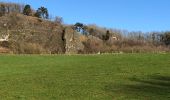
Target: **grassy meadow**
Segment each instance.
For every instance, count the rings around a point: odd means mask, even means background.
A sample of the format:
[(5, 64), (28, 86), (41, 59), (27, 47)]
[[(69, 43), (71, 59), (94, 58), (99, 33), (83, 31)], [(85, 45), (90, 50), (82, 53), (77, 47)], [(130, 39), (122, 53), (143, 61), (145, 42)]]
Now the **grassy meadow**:
[(170, 54), (113, 54), (109, 55), (70, 55), (72, 56), (64, 55), (0, 55), (0, 100), (170, 100)]

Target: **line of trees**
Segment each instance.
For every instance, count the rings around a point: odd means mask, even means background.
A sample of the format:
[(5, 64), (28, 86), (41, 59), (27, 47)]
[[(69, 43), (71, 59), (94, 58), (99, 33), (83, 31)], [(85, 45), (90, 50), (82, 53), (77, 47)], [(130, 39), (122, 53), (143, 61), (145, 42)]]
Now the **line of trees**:
[(35, 11), (32, 9), (30, 5), (25, 5), (13, 3), (4, 3), (0, 2), (0, 16), (3, 16), (7, 14), (14, 13), (20, 13), (28, 16), (32, 16), (45, 19), (48, 19), (49, 17), (48, 9), (44, 7), (43, 6), (39, 8)]
[(23, 9), (24, 9), (24, 5), (20, 4), (12, 3), (6, 3), (0, 2), (0, 16), (4, 16), (3, 15), (15, 12), (18, 13), (22, 13)]
[(133, 40), (137, 41), (150, 42), (156, 45), (160, 44), (169, 45), (170, 45), (170, 31), (162, 32), (156, 32), (144, 33), (140, 31), (134, 32), (123, 31), (119, 30), (119, 31), (117, 30), (102, 28), (95, 25), (86, 25), (82, 23), (78, 22), (73, 26), (73, 28), (74, 30), (81, 33), (81, 34), (86, 35), (91, 35), (99, 38), (103, 40), (103, 41), (107, 41), (112, 37), (114, 36), (120, 39), (120, 38), (124, 39)]

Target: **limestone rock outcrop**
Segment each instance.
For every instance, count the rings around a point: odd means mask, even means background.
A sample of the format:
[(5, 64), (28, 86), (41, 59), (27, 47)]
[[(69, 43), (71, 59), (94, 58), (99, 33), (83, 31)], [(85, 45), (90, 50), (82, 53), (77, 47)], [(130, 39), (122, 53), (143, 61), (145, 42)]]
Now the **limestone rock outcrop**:
[(65, 30), (65, 38), (64, 36), (65, 40), (65, 48), (66, 52), (64, 53), (69, 54), (77, 54), (81, 52), (82, 50), (83, 52), (84, 46), (81, 41), (80, 38), (81, 36), (82, 35), (74, 31), (71, 27), (67, 27)]

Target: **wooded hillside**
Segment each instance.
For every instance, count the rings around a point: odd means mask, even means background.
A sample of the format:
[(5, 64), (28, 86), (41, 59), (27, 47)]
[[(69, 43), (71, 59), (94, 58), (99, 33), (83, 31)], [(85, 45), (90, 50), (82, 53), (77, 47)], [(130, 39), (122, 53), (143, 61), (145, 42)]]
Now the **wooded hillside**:
[(65, 25), (62, 21), (62, 17), (57, 17), (53, 20), (49, 19), (48, 9), (44, 7), (41, 7), (36, 10), (33, 10), (30, 5), (25, 5), (10, 3), (0, 3), (0, 52), (3, 53), (27, 54), (53, 54), (76, 53), (117, 53), (124, 52), (128, 53), (157, 52), (169, 52), (170, 48), (170, 32), (152, 32), (148, 33), (138, 32), (130, 32), (122, 30), (114, 29), (103, 28), (96, 25), (86, 25), (82, 23), (78, 22), (73, 25)]

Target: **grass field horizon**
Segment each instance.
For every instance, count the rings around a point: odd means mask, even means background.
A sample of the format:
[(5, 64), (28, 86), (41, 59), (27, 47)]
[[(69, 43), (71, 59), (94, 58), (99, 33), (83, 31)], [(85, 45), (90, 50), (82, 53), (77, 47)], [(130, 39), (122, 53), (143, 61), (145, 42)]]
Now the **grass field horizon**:
[(0, 55), (0, 99), (5, 100), (166, 100), (170, 99), (170, 54), (109, 54), (107, 55)]

